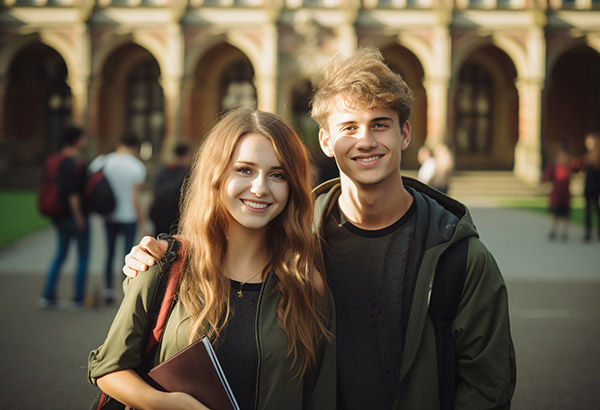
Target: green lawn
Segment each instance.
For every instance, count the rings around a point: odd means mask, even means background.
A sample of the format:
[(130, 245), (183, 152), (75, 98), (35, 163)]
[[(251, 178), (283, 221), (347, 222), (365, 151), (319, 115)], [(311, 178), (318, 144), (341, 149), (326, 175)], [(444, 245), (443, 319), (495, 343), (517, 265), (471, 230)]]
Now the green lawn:
[(49, 226), (51, 223), (50, 219), (44, 217), (39, 214), (37, 210), (37, 191), (15, 190), (0, 190), (0, 228), (0, 248), (28, 234)]
[[(535, 197), (519, 197), (507, 198), (500, 201), (502, 206), (527, 210), (542, 213), (549, 214), (548, 207), (548, 198), (544, 196), (537, 196)], [(571, 216), (570, 221), (577, 224), (584, 225), (584, 202), (582, 197), (574, 197), (571, 201)]]

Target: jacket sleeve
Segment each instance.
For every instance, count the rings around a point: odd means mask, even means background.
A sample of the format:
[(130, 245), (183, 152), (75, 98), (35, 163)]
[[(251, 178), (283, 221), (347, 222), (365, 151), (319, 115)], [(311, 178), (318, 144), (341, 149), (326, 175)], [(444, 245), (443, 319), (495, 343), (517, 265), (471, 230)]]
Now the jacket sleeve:
[(510, 331), (508, 300), (507, 289), (499, 269), (492, 255), (478, 239), (472, 238), (469, 244), (466, 278), (462, 297), (453, 326), (456, 350), (457, 382), (455, 409), (509, 409), (516, 382), (516, 371), (515, 354)]
[(124, 285), (125, 295), (104, 342), (100, 347), (90, 353), (88, 359), (88, 380), (95, 385), (97, 378), (112, 372), (125, 369), (135, 369), (141, 366), (144, 334), (146, 327), (148, 310), (157, 282), (159, 269), (154, 265), (148, 272), (135, 278), (126, 278)]
[(308, 373), (304, 380), (304, 395), (307, 403), (302, 407), (307, 410), (336, 410), (337, 384), (336, 350), (335, 333), (335, 312), (332, 295), (329, 291), (329, 304), (330, 318), (328, 321), (328, 329), (331, 334), (331, 338), (323, 341), (316, 368)]

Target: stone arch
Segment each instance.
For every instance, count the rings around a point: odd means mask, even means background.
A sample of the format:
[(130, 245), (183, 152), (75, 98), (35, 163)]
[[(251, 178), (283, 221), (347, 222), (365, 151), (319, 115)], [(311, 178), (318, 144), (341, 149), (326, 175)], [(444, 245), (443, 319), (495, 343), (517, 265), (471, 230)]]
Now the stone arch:
[(194, 47), (188, 50), (185, 63), (184, 71), (188, 76), (195, 71), (201, 59), (213, 48), (225, 43), (230, 45), (240, 50), (249, 60), (253, 67), (257, 68), (261, 66), (260, 62), (262, 53), (257, 44), (245, 36), (235, 33), (222, 32), (205, 40), (197, 42)]
[(492, 46), (496, 47), (505, 53), (510, 59), (516, 70), (517, 78), (527, 76), (528, 72), (527, 67), (527, 61), (526, 50), (515, 40), (509, 37), (500, 35), (495, 35), (470, 39), (458, 47), (453, 52), (453, 56), (451, 64), (451, 74), (454, 79), (466, 60), (470, 58), (476, 51), (486, 46)]
[(505, 49), (497, 46), (491, 39), (492, 38), (473, 40), (468, 47), (463, 47), (462, 52), (453, 63), (452, 74), (453, 82), (449, 97), (449, 124), (450, 141), (454, 147), (456, 158), (456, 166), (460, 169), (512, 169), (514, 165), (514, 151), (518, 138), (519, 123), (518, 98), (515, 82), (518, 75), (517, 69), (511, 56), (506, 53)]
[(385, 59), (393, 70), (398, 72), (402, 75), (414, 94), (414, 100), (411, 111), (410, 120), (412, 127), (412, 141), (408, 148), (403, 155), (403, 169), (415, 169), (418, 167), (417, 156), (417, 150), (425, 141), (427, 134), (427, 97), (423, 82), (425, 75), (425, 69), (418, 56), (402, 44), (392, 43), (385, 48), (381, 49)]
[(169, 71), (165, 69), (164, 55), (165, 47), (156, 39), (150, 36), (133, 33), (116, 37), (104, 43), (95, 50), (94, 49), (91, 71), (93, 77), (101, 75), (107, 61), (114, 52), (120, 48), (128, 44), (134, 44), (144, 49), (150, 53), (159, 66), (161, 73), (168, 73)]
[[(229, 42), (227, 36), (219, 36), (220, 41), (213, 40), (200, 44), (197, 49), (191, 52), (190, 60), (186, 62), (186, 80), (183, 92), (182, 113), (182, 133), (187, 139), (198, 141), (205, 135), (218, 117), (222, 110), (232, 106), (225, 101), (225, 97), (233, 97), (232, 104), (240, 103), (247, 107), (253, 97), (254, 108), (256, 108), (257, 88), (255, 81), (256, 72), (255, 66), (245, 52)], [(228, 82), (226, 76), (232, 81)], [(190, 62), (195, 62), (194, 66)]]
[(59, 51), (42, 41), (39, 36), (33, 35), (22, 39), (7, 53), (11, 58), (4, 62), (5, 87), (3, 91), (2, 138), (6, 151), (6, 159), (9, 166), (35, 166), (41, 163), (45, 156), (60, 148), (62, 131), (73, 121), (72, 110), (72, 92), (66, 80), (69, 73), (67, 63)]
[(102, 66), (95, 66), (94, 89), (91, 95), (95, 108), (96, 123), (94, 127), (96, 148), (99, 153), (114, 150), (120, 136), (127, 131), (134, 132), (142, 142), (142, 154), (144, 159), (157, 158), (153, 153), (160, 153), (165, 130), (164, 92), (160, 80), (162, 74), (160, 63), (148, 49), (133, 41), (118, 41), (111, 44), (116, 47), (105, 48), (111, 53), (101, 55)]
[(597, 75), (600, 71), (600, 52), (595, 48), (589, 45), (585, 38), (581, 37), (563, 41), (550, 53), (546, 86), (543, 95), (542, 137), (544, 160), (550, 160), (561, 146), (566, 146), (572, 155), (581, 155), (585, 152), (583, 142), (586, 134), (592, 132), (600, 132), (600, 119), (597, 114), (600, 110), (600, 79)]

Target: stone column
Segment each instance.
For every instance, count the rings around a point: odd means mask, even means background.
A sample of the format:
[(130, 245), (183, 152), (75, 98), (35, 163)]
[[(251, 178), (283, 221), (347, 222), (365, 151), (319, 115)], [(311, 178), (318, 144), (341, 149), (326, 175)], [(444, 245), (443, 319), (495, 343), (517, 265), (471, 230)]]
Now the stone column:
[(181, 93), (181, 78), (177, 76), (161, 77), (161, 84), (163, 88), (165, 105), (164, 108), (164, 131), (165, 133), (161, 151), (161, 160), (166, 161), (170, 159), (174, 148), (178, 141), (181, 127), (180, 121)]
[(86, 76), (76, 75), (70, 75), (67, 79), (67, 83), (70, 88), (72, 100), (71, 104), (72, 108), (72, 122), (81, 126), (87, 129), (87, 124), (88, 116), (87, 118), (88, 98), (88, 85)]
[(540, 11), (533, 11), (533, 20), (535, 24), (529, 29), (527, 40), (527, 74), (520, 73), (516, 83), (519, 99), (519, 138), (515, 148), (515, 159), (514, 174), (528, 183), (537, 183), (541, 177), (542, 155), (541, 150), (542, 100), (542, 93), (544, 85), (546, 66), (545, 68), (546, 54), (544, 28), (546, 21), (545, 15)]
[(257, 109), (269, 112), (276, 112), (277, 106), (277, 90), (278, 44), (278, 31), (275, 22), (271, 22), (263, 27), (263, 38), (262, 60), (257, 68), (256, 80), (257, 96)]
[(530, 183), (536, 183), (540, 180), (542, 159), (541, 156), (541, 108), (543, 83), (536, 79), (519, 79), (516, 84), (519, 97), (519, 137), (515, 149), (515, 158), (514, 173), (523, 180)]
[(431, 67), (427, 67), (428, 74), (424, 80), (424, 86), (427, 98), (427, 133), (426, 142), (428, 146), (432, 147), (443, 142), (448, 143), (448, 104), (449, 84), (451, 68), (451, 40), (448, 25), (451, 21), (451, 17), (448, 12), (441, 10), (439, 13), (439, 24), (433, 28), (432, 52)]

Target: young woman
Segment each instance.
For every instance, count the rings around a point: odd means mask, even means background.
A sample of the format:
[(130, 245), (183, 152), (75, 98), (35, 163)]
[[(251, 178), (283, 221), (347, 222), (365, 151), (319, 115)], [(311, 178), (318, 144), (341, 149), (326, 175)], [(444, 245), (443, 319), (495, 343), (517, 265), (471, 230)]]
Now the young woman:
[[(309, 163), (305, 148), (295, 132), (276, 115), (239, 108), (225, 115), (212, 130), (195, 158), (182, 203), (182, 213), (178, 231), (186, 246), (188, 256), (176, 304), (169, 318), (155, 363), (164, 361), (206, 334), (212, 342), (241, 409), (335, 409), (335, 358), (334, 343), (328, 329), (332, 327), (330, 299), (322, 275), (320, 250), (311, 231), (313, 215)], [(204, 405), (185, 393), (163, 393), (148, 385), (134, 370), (140, 363), (141, 340), (146, 321), (148, 300), (160, 269), (154, 265), (149, 273), (127, 281), (125, 296), (104, 344), (89, 355), (89, 378), (109, 395), (127, 405), (139, 409), (207, 409)]]

